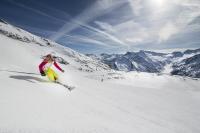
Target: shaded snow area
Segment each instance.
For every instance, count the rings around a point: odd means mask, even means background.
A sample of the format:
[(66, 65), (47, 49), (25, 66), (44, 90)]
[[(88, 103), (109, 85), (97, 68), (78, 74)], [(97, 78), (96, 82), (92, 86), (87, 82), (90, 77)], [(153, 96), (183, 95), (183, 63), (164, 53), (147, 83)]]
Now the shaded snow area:
[[(101, 63), (67, 48), (65, 48), (55, 43), (53, 46), (38, 45), (37, 43), (20, 41), (0, 34), (0, 133), (200, 133), (200, 81), (187, 78), (182, 78), (178, 76), (159, 75), (147, 73), (127, 72), (118, 72), (111, 70), (105, 65)], [(46, 77), (39, 76), (38, 65), (42, 61), (41, 56), (51, 52), (55, 52), (57, 56), (61, 57), (69, 63), (68, 65), (60, 64), (66, 73), (61, 73), (54, 68), (58, 74), (61, 82), (70, 85), (75, 86), (75, 89), (71, 92), (61, 85), (49, 82)]]

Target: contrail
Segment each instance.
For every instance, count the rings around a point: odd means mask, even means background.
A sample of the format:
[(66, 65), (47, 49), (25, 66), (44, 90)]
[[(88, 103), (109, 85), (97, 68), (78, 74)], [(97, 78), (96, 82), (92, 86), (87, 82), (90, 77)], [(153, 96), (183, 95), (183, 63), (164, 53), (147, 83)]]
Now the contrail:
[(59, 19), (55, 17), (43, 12), (39, 10), (37, 10), (26, 5), (19, 3), (16, 2), (12, 0), (8, 0), (9, 2), (13, 4), (28, 10), (30, 10), (34, 12), (43, 16), (50, 17), (48, 18), (54, 19), (58, 21), (66, 23), (67, 22), (61, 19)]
[[(106, 9), (98, 5), (100, 5), (99, 1), (98, 0), (97, 2), (92, 5), (89, 9), (87, 9), (82, 13), (73, 19), (72, 19), (64, 25), (63, 26), (56, 34), (50, 37), (51, 39), (55, 41), (57, 40), (65, 34), (68, 33), (73, 30), (79, 27), (80, 25), (88, 28), (99, 33), (103, 34), (112, 40), (118, 43), (125, 45), (125, 43), (124, 42), (109, 34), (105, 32), (92, 27), (85, 24), (86, 23), (87, 23), (96, 17), (98, 17), (106, 13), (106, 12), (113, 11), (111, 10), (115, 9), (125, 2), (123, 1), (116, 2), (115, 4), (111, 5)], [(78, 23), (79, 25), (76, 24)]]
[[(50, 36), (50, 39), (57, 41), (60, 37), (64, 36), (64, 34), (68, 33), (73, 30), (81, 26), (85, 29), (88, 30), (98, 33), (104, 37), (109, 39), (117, 43), (122, 45), (126, 45), (125, 43), (116, 37), (106, 32), (85, 24), (94, 18), (100, 16), (106, 12), (104, 8), (101, 4), (102, 0), (100, 3), (99, 1), (97, 2), (74, 19), (68, 14), (62, 11), (48, 7), (47, 5), (43, 6), (45, 5), (41, 6), (49, 10), (56, 12), (60, 14), (63, 14), (65, 18), (71, 19), (70, 22), (66, 22), (66, 20), (55, 17), (39, 10), (35, 9), (23, 4), (15, 2), (16, 1), (9, 0), (9, 2), (23, 8), (34, 12), (40, 15), (56, 20), (65, 24), (58, 32), (54, 32), (54, 34)], [(119, 6), (125, 2), (119, 1), (119, 2), (112, 5), (107, 6), (107, 8), (109, 8), (107, 12), (111, 11)], [(42, 5), (41, 3), (40, 6)], [(81, 20), (83, 21), (80, 21)]]
[(71, 38), (71, 39), (76, 41), (77, 42), (85, 42), (94, 44), (102, 46), (108, 46), (108, 45), (100, 41), (86, 37), (82, 36), (76, 36), (68, 35), (64, 35), (64, 37), (68, 37)]

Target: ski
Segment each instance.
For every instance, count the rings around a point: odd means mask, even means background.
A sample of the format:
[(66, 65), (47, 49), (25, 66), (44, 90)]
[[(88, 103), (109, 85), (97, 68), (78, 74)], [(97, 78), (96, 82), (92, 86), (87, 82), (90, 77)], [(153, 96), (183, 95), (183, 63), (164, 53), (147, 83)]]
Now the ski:
[(66, 88), (70, 91), (72, 91), (75, 87), (74, 86), (70, 86), (57, 81), (58, 82), (54, 82), (56, 83), (60, 85), (61, 85)]

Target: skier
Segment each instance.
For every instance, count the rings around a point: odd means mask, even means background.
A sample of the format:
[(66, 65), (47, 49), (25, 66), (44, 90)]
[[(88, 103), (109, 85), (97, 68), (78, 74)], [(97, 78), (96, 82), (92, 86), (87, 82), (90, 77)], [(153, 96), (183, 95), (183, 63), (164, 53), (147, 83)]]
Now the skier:
[(39, 66), (39, 70), (41, 74), (41, 76), (47, 76), (49, 80), (54, 82), (58, 82), (58, 76), (52, 68), (51, 70), (51, 66), (53, 65), (59, 70), (62, 72), (64, 72), (64, 71), (57, 63), (51, 54), (47, 54), (49, 55), (46, 55), (44, 59)]

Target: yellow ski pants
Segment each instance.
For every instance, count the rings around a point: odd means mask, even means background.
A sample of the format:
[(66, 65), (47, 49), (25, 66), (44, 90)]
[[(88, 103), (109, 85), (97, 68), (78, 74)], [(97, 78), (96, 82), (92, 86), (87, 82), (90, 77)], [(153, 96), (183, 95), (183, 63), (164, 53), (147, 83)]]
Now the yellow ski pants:
[(58, 76), (53, 69), (49, 68), (45, 71), (45, 72), (47, 76), (50, 81), (56, 81), (58, 78)]

